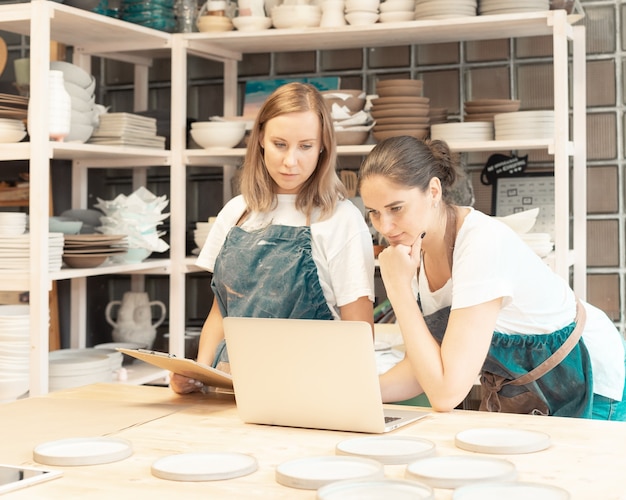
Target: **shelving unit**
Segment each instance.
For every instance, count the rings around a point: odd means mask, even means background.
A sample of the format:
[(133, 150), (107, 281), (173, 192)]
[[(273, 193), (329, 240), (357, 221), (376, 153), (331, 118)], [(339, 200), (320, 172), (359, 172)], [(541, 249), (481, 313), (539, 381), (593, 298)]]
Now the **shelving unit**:
[[(545, 150), (554, 156), (556, 225), (554, 263), (555, 270), (568, 280), (572, 268), (575, 292), (585, 298), (586, 163), (584, 27), (572, 26), (576, 18), (561, 11), (474, 17), (443, 21), (412, 21), (393, 25), (348, 26), (341, 28), (312, 28), (300, 30), (269, 30), (261, 32), (196, 33), (172, 35), (45, 0), (0, 6), (0, 29), (30, 37), (31, 78), (31, 115), (39, 118), (30, 124), (31, 143), (5, 144), (0, 151), (0, 161), (29, 160), (30, 184), (30, 271), (28, 276), (11, 276), (0, 283), (0, 290), (29, 290), (31, 313), (31, 395), (48, 392), (48, 293), (54, 280), (71, 279), (71, 347), (84, 347), (86, 316), (86, 277), (115, 273), (134, 274), (167, 274), (170, 282), (170, 353), (184, 355), (185, 305), (185, 275), (196, 270), (195, 259), (185, 256), (187, 166), (222, 166), (224, 173), (224, 197), (230, 198), (230, 178), (246, 152), (242, 149), (186, 150), (187, 58), (192, 55), (222, 62), (224, 66), (224, 116), (237, 113), (237, 64), (245, 53), (323, 50), (391, 46), (551, 35), (553, 40), (554, 64), (555, 128), (553, 141), (493, 141), (474, 143), (450, 143), (451, 147), (459, 151)], [(170, 259), (149, 259), (139, 264), (113, 265), (91, 269), (67, 269), (48, 273), (48, 214), (50, 179), (50, 162), (55, 159), (72, 160), (72, 207), (87, 207), (87, 173), (92, 168), (132, 168), (134, 184), (144, 183), (148, 166), (170, 166)], [(135, 66), (135, 110), (146, 110), (148, 69), (155, 58), (171, 58), (171, 151), (75, 144), (52, 143), (48, 139), (47, 89), (48, 85), (49, 47), (51, 39), (73, 47), (73, 62), (89, 71), (93, 56), (130, 62)], [(339, 146), (339, 155), (360, 156), (369, 153), (371, 146)], [(570, 160), (573, 165), (573, 242), (570, 246)], [(569, 124), (569, 83), (574, 82), (572, 133)], [(572, 70), (568, 61), (570, 47), (573, 55)]]
[[(229, 93), (237, 81), (236, 64), (245, 53), (328, 50), (516, 38), (539, 36), (551, 36), (553, 45), (554, 102), (555, 120), (553, 140), (516, 141), (450, 142), (451, 148), (460, 152), (521, 150), (542, 149), (554, 156), (555, 192), (555, 249), (549, 260), (554, 270), (568, 282), (573, 269), (573, 288), (579, 297), (586, 298), (586, 153), (585, 26), (573, 26), (581, 17), (577, 14), (568, 16), (565, 10), (468, 17), (448, 20), (412, 21), (396, 24), (392, 27), (384, 24), (335, 28), (318, 28), (273, 30), (254, 32), (202, 33), (185, 34), (173, 44), (172, 65), (186, 74), (186, 58), (188, 54), (224, 62), (225, 98), (225, 116), (236, 111), (237, 96)], [(184, 165), (225, 165), (225, 189), (229, 189), (228, 175), (243, 156), (245, 150), (187, 150), (180, 155), (173, 147), (173, 162), (182, 161)], [(172, 108), (182, 110), (172, 119), (179, 130), (185, 119), (186, 86), (181, 78), (172, 94), (177, 101)], [(367, 154), (372, 146), (339, 146), (339, 155), (356, 156)], [(571, 81), (575, 82), (573, 89), (572, 129), (570, 134), (569, 89)], [(573, 200), (572, 241), (570, 245), (570, 180)], [(568, 59), (570, 50), (573, 55), (571, 68)], [(574, 168), (570, 179), (570, 159)]]

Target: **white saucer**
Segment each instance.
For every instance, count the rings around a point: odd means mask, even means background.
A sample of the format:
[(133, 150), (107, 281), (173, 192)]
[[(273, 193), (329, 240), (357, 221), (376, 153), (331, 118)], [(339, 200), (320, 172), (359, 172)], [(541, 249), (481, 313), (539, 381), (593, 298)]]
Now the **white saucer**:
[(348, 456), (321, 456), (288, 461), (277, 466), (276, 471), (276, 481), (280, 484), (294, 488), (315, 490), (333, 482), (343, 480), (379, 480), (384, 478), (384, 468), (383, 464), (373, 459)]
[(459, 448), (469, 451), (484, 453), (507, 454), (514, 454), (531, 453), (543, 450), (549, 447), (551, 442), (549, 434), (541, 432), (521, 429), (505, 428), (476, 428), (459, 432), (455, 437), (455, 445)]
[(405, 464), (424, 457), (432, 455), (435, 450), (435, 444), (428, 440), (415, 437), (403, 436), (373, 436), (350, 439), (337, 443), (336, 450), (337, 455), (347, 455), (360, 456), (373, 459), (387, 465), (394, 464)]
[(420, 459), (408, 465), (406, 469), (406, 477), (415, 479), (435, 488), (456, 488), (468, 484), (489, 481), (504, 481), (516, 479), (516, 466), (511, 462), (503, 459), (486, 457), (462, 456), (440, 456)]
[(230, 452), (202, 452), (198, 453), (186, 453), (167, 456), (156, 460), (151, 467), (151, 473), (158, 478), (179, 481), (206, 481), (230, 479), (250, 474), (258, 469), (257, 459), (252, 456), (240, 453)]
[(508, 500), (523, 500), (527, 499), (540, 500), (567, 500), (571, 497), (569, 492), (558, 487), (543, 484), (526, 482), (498, 482), (494, 483), (481, 483), (465, 486), (458, 489), (454, 492), (453, 500), (500, 500), (504, 498)]
[(408, 480), (386, 478), (379, 480), (358, 480), (340, 481), (334, 482), (323, 487), (317, 491), (317, 500), (339, 500), (356, 499), (379, 500), (430, 500), (435, 498), (433, 490), (429, 486)]
[(108, 437), (89, 437), (85, 438), (72, 438), (53, 441), (36, 446), (33, 452), (34, 460), (41, 464), (57, 466), (78, 466), (102, 464), (114, 462), (130, 457), (133, 452), (131, 443), (124, 439)]

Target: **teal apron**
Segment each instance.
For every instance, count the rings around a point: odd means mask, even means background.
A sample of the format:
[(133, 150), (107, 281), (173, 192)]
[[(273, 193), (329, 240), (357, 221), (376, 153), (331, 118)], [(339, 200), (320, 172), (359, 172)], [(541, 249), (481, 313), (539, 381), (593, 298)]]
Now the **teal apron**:
[[(524, 386), (505, 385), (502, 389), (501, 395), (511, 397), (525, 391), (531, 391), (543, 401), (549, 410), (549, 414), (556, 416), (592, 418), (593, 387), (591, 362), (582, 338), (562, 362), (537, 380)], [(488, 372), (511, 379), (521, 376), (538, 366), (560, 347), (574, 328), (575, 322), (551, 334), (512, 335), (494, 332), (488, 354), (481, 371)], [(451, 308), (447, 307), (423, 317), (434, 338), (440, 343), (442, 342)]]
[[(231, 228), (216, 259), (211, 286), (217, 300), (222, 316), (313, 319), (334, 320), (318, 278), (317, 268), (312, 256), (311, 231), (309, 226), (296, 227), (277, 225), (270, 225), (260, 230), (249, 232), (237, 226)], [(226, 346), (223, 340), (217, 348), (213, 364), (214, 368), (220, 362), (228, 362)]]

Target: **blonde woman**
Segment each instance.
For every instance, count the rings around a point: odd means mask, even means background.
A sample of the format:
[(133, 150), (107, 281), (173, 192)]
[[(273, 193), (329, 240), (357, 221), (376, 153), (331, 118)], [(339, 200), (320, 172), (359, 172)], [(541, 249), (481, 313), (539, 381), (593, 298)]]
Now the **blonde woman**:
[[(365, 321), (373, 325), (374, 261), (371, 236), (362, 214), (346, 197), (345, 190), (335, 171), (336, 149), (333, 127), (329, 111), (320, 92), (311, 85), (293, 82), (282, 86), (269, 96), (259, 111), (249, 138), (241, 178), (241, 194), (228, 202), (218, 216), (197, 261), (198, 265), (213, 273), (212, 286), (215, 298), (201, 334), (198, 361), (209, 365), (222, 367), (228, 360), (223, 334), (222, 318), (226, 316), (261, 317)], [(183, 393), (201, 389), (203, 384), (174, 374), (171, 383), (173, 390)]]

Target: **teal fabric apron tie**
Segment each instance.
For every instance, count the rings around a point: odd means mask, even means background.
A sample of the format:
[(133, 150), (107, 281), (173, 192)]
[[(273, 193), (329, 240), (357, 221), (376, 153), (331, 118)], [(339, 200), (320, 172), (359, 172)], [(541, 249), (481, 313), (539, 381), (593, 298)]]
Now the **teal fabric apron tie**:
[[(271, 225), (260, 230), (249, 232), (237, 226), (232, 227), (217, 258), (211, 286), (219, 305), (222, 316), (315, 319), (332, 320), (333, 316), (325, 298), (319, 279), (317, 268), (312, 256), (311, 231), (309, 226), (296, 227), (277, 225)], [(228, 361), (226, 346), (223, 340), (217, 350), (213, 365)]]

